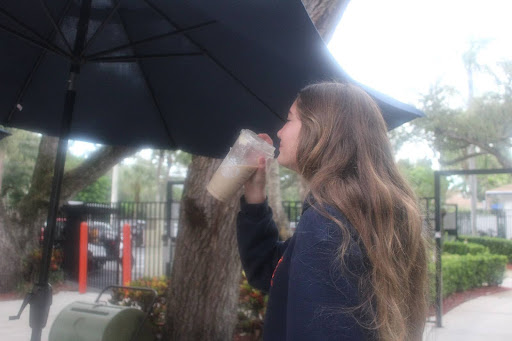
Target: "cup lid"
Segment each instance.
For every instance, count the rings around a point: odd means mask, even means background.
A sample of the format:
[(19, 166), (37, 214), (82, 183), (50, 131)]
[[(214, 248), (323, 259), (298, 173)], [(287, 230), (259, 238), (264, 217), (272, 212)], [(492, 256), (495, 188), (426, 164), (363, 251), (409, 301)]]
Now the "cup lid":
[(239, 143), (244, 144), (250, 144), (255, 148), (261, 151), (269, 158), (274, 158), (275, 147), (270, 144), (261, 138), (254, 132), (248, 129), (242, 129), (240, 135), (239, 139)]

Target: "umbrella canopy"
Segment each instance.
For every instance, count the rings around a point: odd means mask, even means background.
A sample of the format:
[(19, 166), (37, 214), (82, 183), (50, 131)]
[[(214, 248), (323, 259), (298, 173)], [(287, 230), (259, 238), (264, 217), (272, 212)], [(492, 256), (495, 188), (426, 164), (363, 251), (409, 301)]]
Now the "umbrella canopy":
[[(279, 129), (296, 94), (301, 88), (313, 82), (328, 80), (349, 81), (322, 41), (299, 0), (266, 1), (212, 0), (169, 1), (165, 0), (63, 0), (43, 1), (17, 0), (0, 3), (0, 124), (39, 132), (60, 137), (50, 200), (41, 269), (38, 281), (23, 303), (19, 315), (27, 303), (31, 304), (30, 324), (33, 329), (32, 340), (40, 340), (51, 303), (51, 289), (48, 284), (48, 273), (68, 138), (114, 145), (144, 146), (169, 149), (180, 149), (205, 156), (222, 157), (242, 127), (272, 134)], [(419, 111), (366, 88), (377, 101), (390, 129), (421, 115)]]
[[(185, 150), (192, 153), (221, 158), (242, 127), (273, 134), (279, 129), (297, 92), (308, 83), (325, 80), (349, 81), (317, 33), (300, 1), (296, 0), (268, 1), (172, 1), (160, 0), (92, 1), (84, 48), (78, 51), (75, 46), (81, 7), (81, 1), (68, 0), (41, 2), (21, 0), (5, 2), (0, 7), (0, 75), (0, 124), (62, 137), (62, 115), (70, 65), (75, 62), (81, 70), (75, 84), (77, 95), (71, 119), (69, 138), (113, 145), (126, 145)], [(366, 89), (379, 103), (389, 127), (393, 128), (422, 114), (415, 109), (371, 90)]]

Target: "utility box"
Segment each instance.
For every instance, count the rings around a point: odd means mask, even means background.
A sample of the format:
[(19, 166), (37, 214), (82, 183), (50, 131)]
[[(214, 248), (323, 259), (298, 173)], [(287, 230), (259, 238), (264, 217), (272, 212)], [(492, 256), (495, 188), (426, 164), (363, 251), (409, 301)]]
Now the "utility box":
[[(128, 341), (132, 340), (143, 341), (149, 341), (153, 340), (150, 324), (148, 320), (144, 321), (146, 314), (142, 311), (138, 309), (126, 307), (102, 304), (81, 302), (77, 301), (70, 304), (63, 309), (56, 318), (50, 330), (49, 337), (49, 341)], [(134, 339), (134, 335), (139, 331), (138, 335)]]

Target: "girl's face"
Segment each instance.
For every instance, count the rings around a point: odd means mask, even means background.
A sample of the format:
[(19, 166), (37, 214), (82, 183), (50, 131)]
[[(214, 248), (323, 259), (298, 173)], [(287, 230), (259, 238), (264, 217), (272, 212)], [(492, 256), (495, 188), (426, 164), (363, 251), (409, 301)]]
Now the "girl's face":
[(297, 150), (299, 135), (301, 128), (301, 122), (298, 115), (296, 104), (294, 101), (289, 111), (287, 121), (283, 127), (278, 131), (277, 135), (280, 140), (279, 155), (277, 159), (279, 164), (295, 171), (298, 171), (297, 162)]

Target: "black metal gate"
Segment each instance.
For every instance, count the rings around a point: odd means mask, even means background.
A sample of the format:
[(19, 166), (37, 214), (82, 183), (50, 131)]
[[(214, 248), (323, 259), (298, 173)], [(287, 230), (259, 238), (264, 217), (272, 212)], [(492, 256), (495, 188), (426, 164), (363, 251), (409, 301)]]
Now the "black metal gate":
[(126, 243), (123, 231), (126, 226), (129, 232), (131, 251), (131, 260), (130, 279), (134, 280), (144, 277), (160, 277), (169, 273), (173, 243), (171, 239), (172, 235), (171, 223), (169, 219), (171, 206), (164, 202), (146, 202), (142, 203), (128, 202), (102, 204), (88, 203), (77, 205), (68, 205), (64, 207), (66, 218), (64, 253), (66, 261), (63, 265), (67, 278), (77, 281), (78, 277), (79, 226), (83, 222), (87, 223), (88, 229), (88, 286), (96, 288), (122, 284), (123, 266), (123, 256)]

